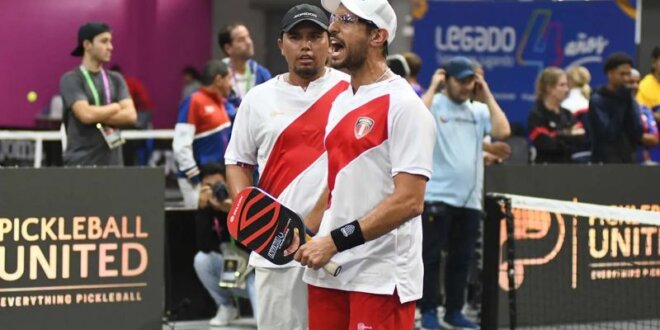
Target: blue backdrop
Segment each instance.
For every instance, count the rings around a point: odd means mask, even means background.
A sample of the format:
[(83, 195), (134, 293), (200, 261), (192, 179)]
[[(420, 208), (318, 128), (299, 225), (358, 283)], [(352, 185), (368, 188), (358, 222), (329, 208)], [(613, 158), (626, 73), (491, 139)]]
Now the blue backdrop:
[(424, 60), (419, 79), (426, 87), (434, 70), (449, 58), (459, 55), (467, 56), (480, 62), (484, 68), (487, 82), (511, 122), (521, 123), (526, 127), (528, 113), (534, 100), (534, 83), (537, 76), (545, 67), (552, 66), (567, 68), (573, 65), (584, 65), (592, 74), (592, 89), (604, 84), (606, 79), (602, 69), (603, 59), (613, 52), (624, 52), (635, 58), (635, 45), (634, 40), (635, 20), (613, 1), (596, 1), (554, 2), (544, 1), (528, 2), (506, 1), (430, 1), (426, 12), (422, 11), (417, 14), (421, 17), (414, 22), (415, 34), (412, 49)]

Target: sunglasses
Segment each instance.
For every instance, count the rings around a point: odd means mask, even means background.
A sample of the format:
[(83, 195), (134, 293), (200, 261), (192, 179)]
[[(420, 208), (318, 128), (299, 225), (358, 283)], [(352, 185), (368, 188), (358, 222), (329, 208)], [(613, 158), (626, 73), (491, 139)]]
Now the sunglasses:
[(372, 27), (377, 28), (376, 24), (373, 22), (369, 20), (364, 19), (355, 15), (349, 14), (345, 14), (341, 15), (331, 14), (329, 21), (330, 23), (337, 22), (338, 22), (345, 25), (360, 22), (367, 25)]

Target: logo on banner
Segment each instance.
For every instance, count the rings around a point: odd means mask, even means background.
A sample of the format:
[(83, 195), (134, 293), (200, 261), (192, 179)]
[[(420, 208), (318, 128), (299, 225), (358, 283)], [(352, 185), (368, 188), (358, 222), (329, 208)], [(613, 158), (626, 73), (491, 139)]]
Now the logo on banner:
[[(585, 273), (582, 277), (592, 281), (607, 281), (614, 280), (627, 281), (648, 278), (660, 278), (660, 231), (659, 227), (613, 218), (586, 217), (567, 213), (551, 212), (520, 208), (513, 208), (512, 213), (516, 222), (512, 236), (517, 245), (534, 246), (535, 255), (516, 256), (514, 260), (500, 259), (499, 274), (499, 285), (505, 291), (511, 290), (508, 275), (509, 263), (513, 261), (514, 274), (513, 289), (518, 289), (523, 285), (528, 267), (544, 267), (552, 263), (569, 263), (572, 270), (571, 289), (578, 288), (578, 273)], [(656, 212), (660, 211), (660, 204), (646, 204), (642, 205), (623, 205), (624, 208)], [(500, 222), (500, 251), (505, 251), (508, 238), (505, 219)], [(559, 254), (563, 249), (570, 249), (570, 259)], [(579, 222), (589, 224), (579, 226)]]
[(360, 139), (368, 134), (372, 129), (374, 124), (374, 120), (368, 117), (360, 117), (357, 121), (354, 128), (354, 131), (356, 139)]
[[(0, 308), (82, 304), (116, 303), (142, 301), (142, 289), (148, 285), (143, 281), (149, 262), (149, 252), (145, 246), (150, 234), (143, 229), (141, 215), (104, 216), (99, 214), (95, 215), (66, 217), (54, 215), (19, 217), (0, 215), (0, 260), (15, 260), (14, 267), (0, 261), (0, 281), (10, 288), (13, 283), (30, 283), (30, 287), (22, 288), (26, 291), (42, 292), (28, 299), (22, 294), (3, 296), (11, 291), (0, 290)], [(68, 283), (54, 287), (53, 283)]]

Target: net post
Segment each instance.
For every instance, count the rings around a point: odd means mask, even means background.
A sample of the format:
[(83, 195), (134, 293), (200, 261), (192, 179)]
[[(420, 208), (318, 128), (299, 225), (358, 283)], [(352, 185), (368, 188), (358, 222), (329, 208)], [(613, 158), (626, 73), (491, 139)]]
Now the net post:
[(504, 205), (504, 210), (506, 222), (506, 230), (507, 234), (506, 241), (507, 276), (509, 289), (508, 293), (509, 313), (509, 329), (514, 330), (516, 327), (517, 314), (516, 303), (515, 266), (514, 264), (515, 260), (515, 248), (514, 223), (515, 219), (512, 212), (511, 203), (511, 198), (504, 198), (499, 202)]
[(481, 329), (487, 330), (492, 329), (498, 329), (499, 298), (500, 292), (498, 281), (499, 275), (499, 263), (501, 250), (499, 245), (500, 239), (500, 222), (505, 216), (500, 201), (504, 198), (491, 194), (487, 194), (485, 200), (486, 219), (484, 223), (483, 244), (483, 289), (482, 294)]

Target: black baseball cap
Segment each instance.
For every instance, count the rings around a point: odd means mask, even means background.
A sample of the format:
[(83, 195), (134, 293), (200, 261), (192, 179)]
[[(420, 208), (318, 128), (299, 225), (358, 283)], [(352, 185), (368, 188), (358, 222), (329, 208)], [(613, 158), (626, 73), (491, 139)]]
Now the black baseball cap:
[(88, 22), (81, 26), (78, 31), (78, 37), (77, 39), (78, 43), (76, 48), (71, 52), (71, 56), (83, 56), (84, 52), (83, 43), (86, 40), (92, 41), (94, 37), (102, 33), (106, 32), (110, 32), (110, 27), (106, 23), (98, 22)]
[(660, 58), (660, 47), (658, 46), (656, 46), (652, 51), (651, 57), (655, 60), (656, 59)]
[(461, 80), (466, 78), (470, 76), (474, 76), (476, 74), (474, 69), (475, 63), (467, 57), (458, 56), (449, 60), (443, 67), (445, 70), (447, 75), (455, 78)]
[(328, 17), (322, 9), (316, 6), (308, 4), (301, 4), (295, 6), (286, 12), (281, 22), (281, 32), (285, 33), (290, 31), (297, 24), (304, 21), (310, 21), (319, 25), (322, 29), (327, 30), (329, 23)]

